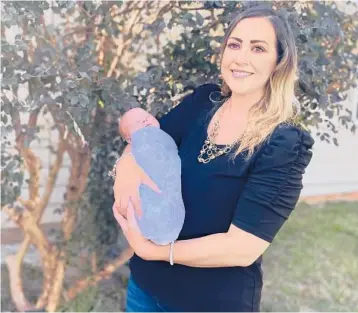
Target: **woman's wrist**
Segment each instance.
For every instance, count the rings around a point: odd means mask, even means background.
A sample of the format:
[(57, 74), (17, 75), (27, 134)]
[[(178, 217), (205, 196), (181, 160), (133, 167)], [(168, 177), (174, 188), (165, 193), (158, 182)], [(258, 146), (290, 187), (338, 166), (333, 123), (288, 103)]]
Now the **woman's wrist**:
[(123, 152), (121, 156), (118, 158), (117, 159), (115, 163), (115, 167), (117, 167), (119, 163), (119, 161), (128, 156), (133, 156), (133, 153), (129, 151), (130, 152)]
[(127, 145), (123, 151), (121, 155), (117, 160), (116, 162), (116, 166), (118, 165), (118, 161), (123, 157), (128, 155), (132, 155), (133, 157), (132, 151), (131, 144), (127, 144)]
[(153, 261), (164, 261), (169, 262), (170, 260), (170, 244), (166, 245), (154, 245), (154, 253), (151, 254), (152, 258), (150, 259)]
[(117, 158), (111, 171), (108, 172), (108, 175), (112, 177), (115, 181), (117, 170), (118, 167), (120, 162), (118, 161), (122, 160), (122, 158), (129, 156), (133, 156), (133, 154), (130, 149), (128, 152), (124, 151), (121, 156)]

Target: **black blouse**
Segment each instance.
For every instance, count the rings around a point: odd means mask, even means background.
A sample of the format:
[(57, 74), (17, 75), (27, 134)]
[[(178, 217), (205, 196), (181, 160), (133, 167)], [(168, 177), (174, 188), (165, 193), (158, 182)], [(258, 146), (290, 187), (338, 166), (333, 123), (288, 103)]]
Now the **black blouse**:
[[(270, 243), (295, 207), (302, 188), (302, 177), (312, 157), (311, 149), (314, 141), (308, 132), (294, 125), (284, 124), (278, 126), (270, 137), (261, 146), (256, 149), (252, 157), (247, 162), (243, 155), (236, 156), (235, 162), (230, 161), (228, 155), (223, 155), (205, 164), (198, 162), (197, 158), (203, 143), (207, 136), (207, 128), (213, 114), (213, 105), (209, 98), (210, 93), (220, 90), (219, 86), (212, 84), (204, 84), (195, 89), (193, 93), (185, 97), (181, 103), (160, 119), (161, 128), (173, 137), (178, 147), (182, 163), (182, 193), (186, 211), (185, 223), (178, 240), (201, 237), (210, 234), (226, 232), (232, 224)], [(175, 264), (173, 267), (168, 262), (146, 261), (135, 255), (131, 260), (130, 265), (133, 278), (140, 287), (163, 304), (181, 311), (259, 311), (262, 283), (261, 257), (248, 267), (198, 268)]]

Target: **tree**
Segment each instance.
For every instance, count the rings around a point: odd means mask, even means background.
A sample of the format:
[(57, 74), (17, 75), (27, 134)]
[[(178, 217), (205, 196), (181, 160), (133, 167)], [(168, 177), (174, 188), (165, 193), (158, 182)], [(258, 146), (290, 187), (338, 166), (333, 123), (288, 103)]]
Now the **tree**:
[[(19, 310), (44, 307), (53, 312), (62, 302), (64, 274), (68, 265), (81, 247), (89, 247), (92, 270), (65, 293), (71, 299), (85, 288), (111, 275), (129, 257), (124, 253), (110, 263), (104, 261), (105, 249), (113, 245), (118, 234), (117, 226), (111, 218), (112, 182), (106, 174), (123, 148), (123, 143), (117, 135), (116, 119), (130, 108), (140, 106), (159, 116), (167, 111), (194, 87), (205, 82), (219, 83), (218, 53), (224, 30), (234, 15), (242, 9), (259, 4), (259, 2), (205, 1), (136, 2), (108, 1), (54, 1), (12, 2), (1, 3), (2, 15), (2, 100), (1, 114), (2, 146), (1, 180), (2, 184), (2, 209), (26, 234), (19, 252), (8, 259), (13, 298)], [(354, 131), (355, 127), (348, 112), (344, 112), (340, 104), (348, 90), (356, 87), (357, 67), (357, 13), (350, 15), (337, 10), (335, 2), (273, 1), (264, 3), (284, 12), (293, 27), (300, 58), (300, 78), (297, 91), (302, 107), (301, 119), (308, 125), (327, 126), (330, 132), (322, 132), (322, 140), (329, 141), (337, 130), (333, 118), (339, 116), (339, 123)], [(62, 230), (57, 241), (51, 242), (44, 234), (39, 224), (52, 192), (66, 152), (71, 158), (70, 176), (61, 210), (63, 214)], [(23, 294), (21, 276), (23, 258), (30, 244), (34, 244), (41, 254), (44, 275), (43, 290), (36, 304), (29, 303)], [(45, 186), (44, 195), (39, 190), (41, 161), (32, 146), (40, 131), (38, 119), (48, 115), (53, 120), (53, 131), (58, 138), (57, 145), (49, 147), (55, 156)], [(12, 42), (5, 32), (13, 26), (18, 26), (18, 33)], [(28, 199), (21, 197), (21, 187), (26, 182), (30, 190)], [(24, 100), (18, 91), (25, 87), (30, 92)], [(52, 12), (55, 23), (45, 19), (45, 15)], [(29, 173), (29, 180), (24, 182), (24, 171)]]

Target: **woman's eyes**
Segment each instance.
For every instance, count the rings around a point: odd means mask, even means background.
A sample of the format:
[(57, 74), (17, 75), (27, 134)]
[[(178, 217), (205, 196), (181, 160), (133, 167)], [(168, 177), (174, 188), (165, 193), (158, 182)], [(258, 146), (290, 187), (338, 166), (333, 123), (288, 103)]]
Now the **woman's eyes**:
[(265, 50), (263, 47), (259, 46), (255, 46), (254, 49), (259, 49), (255, 51), (257, 51), (264, 52)]
[[(264, 52), (265, 50), (266, 49), (261, 46), (254, 46), (253, 49), (257, 52)], [(240, 46), (239, 44), (233, 43), (229, 43), (227, 46), (230, 48), (235, 49), (239, 48)]]
[(227, 46), (230, 48), (234, 48), (235, 50), (235, 47), (239, 47), (239, 45), (234, 43), (229, 43)]

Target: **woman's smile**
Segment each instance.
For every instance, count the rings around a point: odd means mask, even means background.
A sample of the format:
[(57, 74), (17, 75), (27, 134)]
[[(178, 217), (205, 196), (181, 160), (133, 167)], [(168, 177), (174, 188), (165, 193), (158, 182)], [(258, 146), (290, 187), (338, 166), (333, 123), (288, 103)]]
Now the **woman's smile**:
[(239, 71), (233, 70), (232, 72), (232, 76), (235, 78), (246, 78), (254, 74), (249, 72), (243, 71)]
[(240, 103), (238, 96), (255, 95), (252, 102), (255, 102), (262, 97), (266, 86), (271, 74), (276, 67), (277, 59), (277, 51), (276, 47), (277, 43), (275, 30), (269, 19), (262, 17), (254, 17), (241, 20), (235, 27), (230, 34), (227, 40), (223, 54), (221, 66), (221, 70), (223, 78), (232, 92), (235, 99), (234, 103)]
[[(132, 151), (137, 157), (126, 157), (115, 163), (114, 170), (118, 172), (113, 189), (115, 201), (113, 209), (116, 218), (130, 247), (130, 277), (127, 289), (126, 312), (181, 311), (259, 312), (263, 282), (261, 267), (261, 258), (297, 204), (303, 186), (302, 179), (313, 153), (312, 148), (314, 141), (308, 132), (296, 121), (295, 96), (294, 91), (297, 69), (297, 54), (294, 35), (286, 17), (278, 11), (265, 6), (252, 6), (234, 16), (225, 32), (220, 51), (220, 78), (223, 84), (207, 83), (199, 86), (160, 118), (160, 122), (150, 114), (140, 116), (144, 126), (158, 124), (158, 132), (164, 132), (169, 136), (159, 136), (150, 141), (146, 134), (140, 133), (125, 152)], [(160, 242), (171, 240), (168, 245), (157, 244), (142, 232), (144, 219), (148, 222), (148, 227)], [(139, 209), (142, 204), (143, 210), (142, 223), (137, 222), (133, 208)], [(140, 187), (144, 185), (154, 190), (150, 193), (139, 193)], [(150, 152), (157, 147), (152, 144), (160, 145), (161, 158)], [(176, 239), (158, 238), (162, 235), (168, 236), (175, 230)], [(162, 206), (161, 216), (154, 218), (157, 205)], [(221, 94), (222, 100), (212, 99), (213, 92)], [(169, 146), (165, 143), (172, 138), (173, 144)], [(179, 218), (185, 210), (185, 220)], [(157, 195), (160, 186), (163, 192)]]

